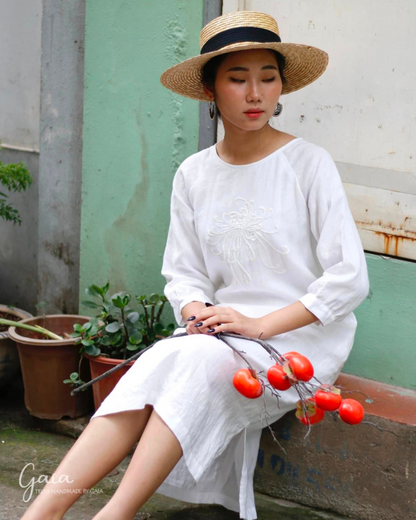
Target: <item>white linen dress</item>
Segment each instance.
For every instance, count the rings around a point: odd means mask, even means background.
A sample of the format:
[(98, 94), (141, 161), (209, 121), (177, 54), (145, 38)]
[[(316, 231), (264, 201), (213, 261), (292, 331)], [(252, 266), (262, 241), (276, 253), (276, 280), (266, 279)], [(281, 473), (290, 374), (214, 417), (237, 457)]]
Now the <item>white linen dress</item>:
[[(263, 159), (247, 165), (230, 165), (218, 156), (215, 145), (192, 155), (182, 162), (174, 177), (171, 201), (171, 218), (162, 270), (167, 282), (164, 292), (172, 306), (179, 327), (186, 326), (180, 310), (191, 301), (210, 302), (216, 306), (231, 307), (249, 317), (260, 317), (300, 300), (320, 321), (266, 340), (281, 352), (300, 351), (312, 361), (317, 379), (324, 383), (335, 382), (352, 348), (357, 324), (353, 311), (369, 294), (369, 282), (366, 261), (359, 236), (336, 165), (326, 150), (301, 138), (296, 138)], [(259, 399), (248, 399), (237, 393), (232, 383), (234, 372), (247, 366), (244, 360), (227, 345), (213, 335), (194, 334), (161, 340), (138, 359), (92, 417), (141, 408), (150, 403), (177, 437), (183, 449), (183, 456), (156, 492), (191, 503), (217, 503), (239, 513), (241, 519), (253, 520), (257, 518), (254, 498), (253, 479), (262, 429), (295, 408), (298, 395), (293, 388), (280, 394), (279, 405), (268, 389)], [(254, 342), (236, 338), (227, 338), (231, 344), (241, 350), (256, 370), (266, 372), (274, 362), (263, 348)], [(176, 328), (175, 333), (184, 332), (185, 328)], [(265, 407), (269, 415), (265, 423)]]

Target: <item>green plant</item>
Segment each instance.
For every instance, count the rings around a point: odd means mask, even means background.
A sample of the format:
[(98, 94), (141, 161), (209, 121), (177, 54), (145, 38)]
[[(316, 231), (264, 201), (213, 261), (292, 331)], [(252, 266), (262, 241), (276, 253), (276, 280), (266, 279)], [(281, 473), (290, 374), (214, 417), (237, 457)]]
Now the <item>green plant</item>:
[[(4, 186), (9, 191), (19, 192), (25, 189), (32, 184), (33, 180), (25, 164), (22, 162), (15, 164), (9, 164), (5, 165), (0, 161), (0, 184)], [(0, 218), (11, 221), (15, 224), (18, 223), (20, 227), (22, 221), (18, 211), (11, 204), (7, 202), (8, 195), (0, 191)]]
[[(144, 296), (135, 296), (135, 300), (143, 308), (141, 313), (130, 307), (131, 295), (123, 291), (116, 293), (107, 298), (107, 293), (110, 286), (108, 282), (105, 286), (92, 285), (85, 290), (88, 295), (98, 301), (90, 300), (81, 302), (85, 306), (98, 310), (98, 314), (85, 324), (74, 324), (74, 332), (71, 336), (77, 338), (76, 345), (80, 345), (81, 362), (85, 353), (92, 356), (102, 356), (114, 359), (126, 359), (135, 352), (143, 349), (154, 343), (157, 338), (163, 338), (172, 334), (175, 326), (172, 322), (165, 327), (160, 320), (163, 309), (167, 299), (164, 295), (152, 294), (148, 297)], [(64, 382), (68, 384), (75, 385), (84, 383), (79, 379), (79, 373), (74, 372)]]

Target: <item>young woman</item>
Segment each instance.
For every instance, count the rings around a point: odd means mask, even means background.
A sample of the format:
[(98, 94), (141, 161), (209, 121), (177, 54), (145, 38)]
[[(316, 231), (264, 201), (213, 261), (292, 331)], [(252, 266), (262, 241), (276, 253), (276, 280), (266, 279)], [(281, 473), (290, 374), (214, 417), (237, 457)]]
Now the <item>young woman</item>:
[[(334, 384), (352, 348), (357, 323), (353, 311), (368, 295), (369, 281), (362, 246), (335, 163), (323, 148), (270, 126), (269, 120), (281, 112), (280, 96), (306, 86), (322, 74), (327, 64), (327, 54), (311, 46), (281, 43), (276, 21), (262, 12), (234, 12), (215, 19), (201, 31), (201, 54), (167, 70), (160, 79), (169, 89), (194, 99), (210, 100), (210, 115), (217, 109), (225, 129), (224, 140), (183, 160), (174, 178), (171, 202), (171, 219), (162, 270), (166, 280), (165, 293), (172, 305), (178, 323), (189, 334), (160, 341), (139, 358), (93, 416), (90, 423), (53, 475), (64, 483), (48, 483), (22, 519), (60, 519), (80, 495), (75, 493), (59, 494), (59, 489), (89, 489), (120, 463), (140, 438), (129, 466), (114, 496), (93, 519), (129, 520), (154, 492), (195, 503), (217, 503), (240, 513), (240, 519), (257, 519), (253, 489), (253, 477), (262, 429), (294, 408), (299, 395), (293, 388), (282, 393), (279, 403), (267, 390), (262, 399), (246, 399), (235, 390), (232, 381), (235, 371), (246, 366), (242, 358), (215, 335), (223, 331), (232, 331), (248, 337), (265, 339), (283, 354), (291, 349), (305, 354), (313, 363), (318, 380)], [(257, 343), (238, 338), (227, 339), (242, 352), (256, 370), (266, 372), (274, 362)]]

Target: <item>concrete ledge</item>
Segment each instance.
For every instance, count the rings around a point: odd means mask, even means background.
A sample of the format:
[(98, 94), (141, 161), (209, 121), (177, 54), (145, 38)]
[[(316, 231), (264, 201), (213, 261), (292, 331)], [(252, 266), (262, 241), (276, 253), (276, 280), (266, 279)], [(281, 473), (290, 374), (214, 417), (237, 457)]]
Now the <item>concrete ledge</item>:
[(330, 511), (362, 520), (393, 520), (416, 519), (416, 392), (341, 373), (337, 383), (347, 390), (361, 390), (373, 399), (374, 403), (365, 403), (366, 397), (356, 393), (346, 395), (358, 400), (363, 404), (366, 414), (364, 421), (369, 421), (386, 431), (380, 431), (376, 426), (365, 424), (351, 426), (329, 415), (320, 423), (314, 426), (306, 439), (307, 428), (296, 419), (293, 410), (271, 426), (284, 451), (276, 444), (267, 428), (263, 430), (254, 478), (254, 486), (256, 491), (267, 495)]

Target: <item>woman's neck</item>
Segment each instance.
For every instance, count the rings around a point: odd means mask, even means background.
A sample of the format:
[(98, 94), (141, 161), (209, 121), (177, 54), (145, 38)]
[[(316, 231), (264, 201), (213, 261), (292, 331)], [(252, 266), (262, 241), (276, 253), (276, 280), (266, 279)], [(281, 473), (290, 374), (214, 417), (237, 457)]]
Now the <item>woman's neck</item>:
[(274, 129), (268, 124), (257, 131), (249, 132), (236, 131), (235, 129), (229, 129), (225, 134), (224, 139), (217, 144), (217, 152), (224, 161), (234, 165), (242, 164), (246, 164), (257, 161), (268, 155), (291, 140), (296, 137)]

